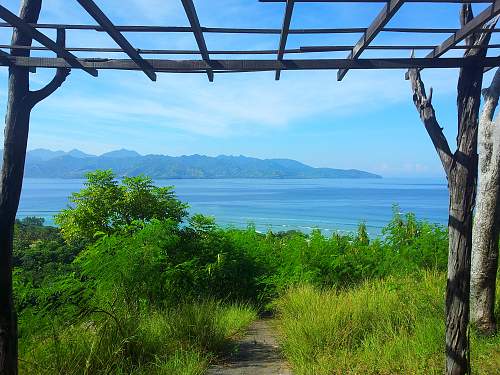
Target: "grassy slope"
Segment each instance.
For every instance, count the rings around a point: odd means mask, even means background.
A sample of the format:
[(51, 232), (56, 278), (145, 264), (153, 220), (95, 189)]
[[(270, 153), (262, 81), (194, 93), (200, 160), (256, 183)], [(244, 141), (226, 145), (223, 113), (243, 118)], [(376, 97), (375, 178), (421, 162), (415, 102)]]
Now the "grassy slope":
[[(278, 301), (277, 306), (281, 315), (280, 326), (285, 354), (293, 366), (296, 375), (351, 374), (443, 374), (444, 293), (445, 277), (439, 273), (424, 272), (417, 276), (393, 277), (383, 280), (369, 281), (357, 288), (339, 292), (332, 290), (321, 291), (307, 285), (293, 289)], [(488, 339), (476, 337), (473, 333), (471, 340), (473, 369), (475, 374), (496, 374), (500, 366), (500, 336)]]
[(118, 316), (101, 315), (95, 314), (87, 320), (46, 337), (33, 337), (29, 343), (25, 343), (21, 349), (20, 373), (25, 374), (125, 374), (192, 375), (203, 374), (213, 356), (226, 350), (232, 337), (241, 333), (255, 318), (256, 312), (247, 305), (225, 305), (215, 302), (192, 304), (166, 311), (146, 312), (136, 315), (122, 314)]

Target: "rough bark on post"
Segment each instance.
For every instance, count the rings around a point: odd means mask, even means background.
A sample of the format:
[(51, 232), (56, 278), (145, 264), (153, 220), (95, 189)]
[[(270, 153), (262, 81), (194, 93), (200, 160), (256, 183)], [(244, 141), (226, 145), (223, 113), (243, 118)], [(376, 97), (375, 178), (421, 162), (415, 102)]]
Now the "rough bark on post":
[[(477, 133), (483, 71), (481, 67), (472, 66), (461, 69), (457, 89), (458, 123), (457, 150), (452, 154), (447, 141), (436, 118), (432, 102), (432, 90), (428, 98), (418, 69), (410, 69), (408, 75), (412, 85), (414, 103), (440, 158), (448, 179), (449, 195), (449, 240), (448, 275), (446, 293), (446, 375), (460, 375), (470, 373), (469, 340), (468, 335), (469, 313), (470, 274), (472, 240), (472, 225), (475, 200), (477, 176)], [(485, 57), (491, 34), (487, 32), (468, 37), (466, 41), (467, 45), (476, 45), (484, 47), (467, 50), (463, 58)], [(472, 9), (470, 5), (463, 4), (460, 21), (463, 25), (472, 19)], [(487, 26), (492, 28), (496, 21)]]
[[(22, 184), (31, 110), (39, 102), (55, 91), (64, 81), (69, 73), (68, 69), (59, 69), (54, 78), (49, 84), (40, 90), (34, 91), (29, 91), (29, 69), (11, 65), (9, 69), (8, 96), (4, 137), (4, 151), (0, 185), (0, 375), (10, 375), (17, 374), (17, 338), (16, 315), (13, 303), (12, 282), (12, 253), (14, 224), (19, 202)], [(40, 14), (42, 0), (22, 0), (19, 13), (21, 18), (28, 23), (36, 23)], [(30, 46), (32, 42), (31, 38), (14, 29), (12, 39), (12, 45)], [(13, 56), (29, 56), (29, 50), (11, 50)]]
[(494, 313), (499, 249), (498, 245), (500, 226), (500, 128), (498, 116), (496, 121), (492, 121), (498, 103), (500, 92), (500, 68), (494, 76), (491, 86), (483, 91), (484, 103), (479, 125), (479, 184), (473, 231), (473, 241), (471, 275), (471, 321), (482, 334), (491, 335), (496, 331), (496, 322)]

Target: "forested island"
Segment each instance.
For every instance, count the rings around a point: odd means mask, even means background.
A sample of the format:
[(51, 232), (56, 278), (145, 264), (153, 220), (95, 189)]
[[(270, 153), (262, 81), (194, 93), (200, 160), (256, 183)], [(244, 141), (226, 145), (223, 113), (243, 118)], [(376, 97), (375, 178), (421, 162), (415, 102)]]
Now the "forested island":
[[(214, 364), (221, 363), (238, 350), (236, 343), (248, 326), (262, 314), (273, 315), (283, 352), (295, 375), (328, 375), (336, 373), (369, 374), (443, 374), (444, 289), (446, 278), (448, 237), (446, 228), (419, 220), (412, 214), (402, 214), (396, 206), (393, 218), (380, 237), (370, 239), (363, 222), (353, 234), (333, 233), (329, 238), (316, 229), (309, 235), (296, 231), (259, 233), (251, 224), (245, 229), (219, 227), (214, 218), (198, 214), (188, 215), (187, 204), (177, 198), (173, 187), (156, 187), (151, 178), (142, 176), (119, 179), (110, 171), (97, 171), (87, 175), (85, 187), (70, 197), (71, 205), (56, 216), (57, 227), (43, 226), (43, 219), (25, 218), (16, 222), (14, 248), (14, 287), (18, 315), (20, 370), (23, 374), (139, 374), (203, 375)], [(499, 368), (500, 336), (484, 337), (471, 330), (473, 365), (478, 374), (494, 374)]]
[(241, 156), (230, 156), (222, 155), (215, 157), (196, 155), (174, 157), (163, 155), (141, 155), (134, 151), (126, 150), (118, 150), (106, 153), (99, 156), (87, 154), (79, 150), (73, 150), (68, 152), (37, 149), (28, 152), (25, 169), (25, 177), (40, 178), (83, 178), (86, 173), (98, 169), (111, 169), (119, 176), (136, 176), (142, 174), (158, 179), (176, 178), (180, 179), (255, 178), (274, 178), (278, 179), (293, 178), (299, 179), (322, 178), (381, 178), (381, 176), (364, 171), (353, 169), (348, 170), (327, 168), (314, 168), (294, 160), (286, 159), (260, 159)]

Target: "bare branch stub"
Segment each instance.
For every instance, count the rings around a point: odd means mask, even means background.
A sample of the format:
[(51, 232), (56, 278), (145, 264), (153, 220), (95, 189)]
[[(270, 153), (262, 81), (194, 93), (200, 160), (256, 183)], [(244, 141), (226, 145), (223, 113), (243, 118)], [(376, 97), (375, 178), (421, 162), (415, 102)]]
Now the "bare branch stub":
[[(35, 91), (30, 91), (25, 99), (28, 101), (27, 105), (31, 108), (41, 101), (45, 99), (57, 90), (64, 82), (70, 73), (70, 68), (57, 68), (55, 76), (53, 78), (47, 85), (40, 89)], [(66, 33), (64, 29), (57, 29), (57, 37), (56, 42), (61, 48), (65, 48), (66, 40)], [(59, 54), (58, 57), (62, 57)]]
[(445, 171), (448, 174), (452, 164), (453, 156), (447, 140), (440, 125), (437, 120), (435, 111), (432, 102), (432, 88), (429, 97), (427, 97), (425, 86), (421, 78), (419, 69), (410, 69), (408, 72), (408, 76), (411, 83), (413, 94), (413, 101), (428, 134), (437, 152)]
[(70, 73), (70, 69), (64, 68), (58, 68), (56, 73), (53, 79), (45, 86), (41, 89), (34, 91), (30, 91), (30, 92), (27, 98), (29, 107), (32, 107), (41, 101), (45, 99), (53, 93), (63, 84)]

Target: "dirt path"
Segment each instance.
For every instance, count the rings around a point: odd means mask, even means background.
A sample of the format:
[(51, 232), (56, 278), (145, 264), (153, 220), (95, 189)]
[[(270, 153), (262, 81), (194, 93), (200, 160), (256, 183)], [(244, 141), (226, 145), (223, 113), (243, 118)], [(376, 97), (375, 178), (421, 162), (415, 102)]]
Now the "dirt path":
[(262, 319), (254, 322), (249, 328), (246, 335), (238, 343), (239, 350), (224, 364), (212, 367), (208, 370), (207, 375), (291, 375), (291, 372), (282, 357), (277, 342), (275, 330), (272, 326), (272, 320), (266, 319)]

